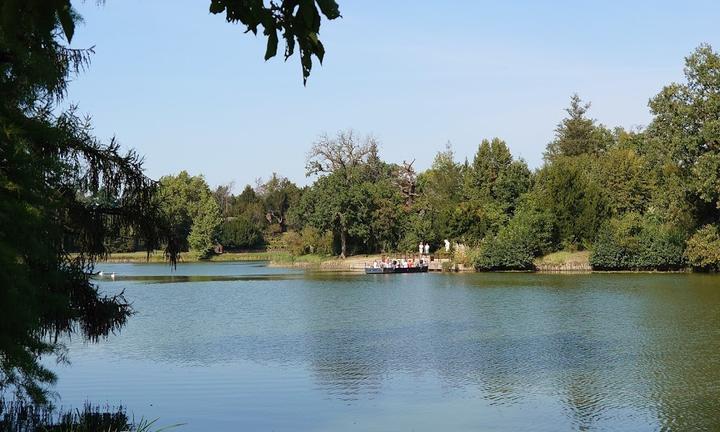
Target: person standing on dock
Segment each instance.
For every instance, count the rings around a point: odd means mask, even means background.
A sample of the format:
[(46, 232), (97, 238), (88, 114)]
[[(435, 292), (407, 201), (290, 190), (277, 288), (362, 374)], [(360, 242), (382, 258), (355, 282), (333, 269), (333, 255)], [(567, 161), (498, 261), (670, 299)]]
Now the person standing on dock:
[(427, 243), (425, 243), (424, 247), (424, 251), (425, 255), (429, 255), (430, 247), (431, 246)]
[(423, 242), (421, 241), (418, 246), (418, 250), (420, 255), (424, 254), (423, 253)]

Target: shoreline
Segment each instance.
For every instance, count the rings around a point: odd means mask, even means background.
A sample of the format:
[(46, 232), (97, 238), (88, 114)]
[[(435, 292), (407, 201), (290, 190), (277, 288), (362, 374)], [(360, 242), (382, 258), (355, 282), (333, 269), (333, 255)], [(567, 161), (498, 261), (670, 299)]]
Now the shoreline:
[[(199, 263), (240, 262), (253, 262), (262, 261), (268, 263), (268, 267), (281, 268), (303, 269), (324, 272), (346, 272), (359, 273), (364, 271), (365, 265), (381, 258), (381, 254), (350, 256), (342, 260), (336, 257), (313, 255), (294, 256), (285, 252), (276, 252), (259, 251), (255, 252), (229, 252), (202, 260), (185, 253), (186, 259), (180, 258), (178, 264)], [(593, 273), (608, 274), (672, 274), (693, 273), (690, 269), (672, 270), (594, 270), (589, 264), (587, 251), (581, 252), (558, 252), (536, 259), (534, 270), (509, 270), (477, 271), (473, 267), (468, 268), (460, 264), (449, 270), (442, 270), (442, 262), (450, 262), (449, 258), (440, 258), (435, 261), (435, 268), (431, 272), (444, 273), (525, 273), (548, 274), (589, 274)], [(167, 262), (161, 252), (150, 253), (149, 259), (145, 252), (132, 252), (111, 254), (107, 259), (98, 261), (98, 263), (129, 264), (155, 264)]]

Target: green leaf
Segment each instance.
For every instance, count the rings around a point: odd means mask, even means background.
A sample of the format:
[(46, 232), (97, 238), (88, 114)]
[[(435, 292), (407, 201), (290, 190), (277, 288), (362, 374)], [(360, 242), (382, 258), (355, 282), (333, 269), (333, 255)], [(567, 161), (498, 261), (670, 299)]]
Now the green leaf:
[(318, 39), (316, 48), (315, 53), (319, 60), (320, 64), (322, 64), (325, 52), (325, 50), (323, 44)]
[(302, 15), (303, 20), (305, 24), (306, 28), (311, 29), (313, 25), (314, 19), (314, 15), (316, 15), (317, 11), (314, 4), (312, 0), (301, 0), (300, 7), (298, 11), (298, 15)]
[(338, 5), (335, 0), (316, 0), (316, 2), (319, 6), (321, 11), (327, 18), (331, 20), (337, 18), (341, 16)]
[(287, 36), (286, 37), (286, 46), (285, 59), (287, 60), (294, 53), (295, 43), (296, 43), (294, 37), (291, 35)]
[(64, 1), (63, 4), (58, 7), (57, 14), (64, 33), (68, 42), (71, 42), (72, 38), (74, 34), (74, 30), (75, 24), (72, 15), (71, 7), (69, 1)]
[(303, 50), (301, 53), (301, 62), (303, 74), (303, 84), (306, 85), (307, 79), (310, 74), (312, 66), (312, 61), (310, 53)]
[(216, 14), (221, 13), (225, 10), (225, 6), (224, 3), (218, 0), (211, 0), (211, 3), (209, 8), (209, 12), (213, 14)]
[(308, 34), (308, 38), (312, 41), (313, 45), (317, 45), (317, 44), (319, 41), (317, 33), (311, 32)]
[(271, 58), (275, 56), (277, 52), (278, 40), (277, 31), (273, 29), (270, 32), (268, 36), (267, 49), (266, 47), (265, 59), (266, 61)]
[(213, 0), (210, 4), (210, 13), (213, 14), (217, 14), (221, 13), (225, 11), (225, 5), (221, 2), (217, 0)]

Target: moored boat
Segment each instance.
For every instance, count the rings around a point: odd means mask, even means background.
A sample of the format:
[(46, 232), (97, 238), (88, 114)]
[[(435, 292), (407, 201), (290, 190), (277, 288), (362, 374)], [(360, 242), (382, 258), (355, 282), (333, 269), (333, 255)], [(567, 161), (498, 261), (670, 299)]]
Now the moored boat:
[(427, 264), (422, 266), (414, 267), (365, 267), (365, 274), (384, 274), (407, 273), (423, 273), (428, 272), (428, 268)]

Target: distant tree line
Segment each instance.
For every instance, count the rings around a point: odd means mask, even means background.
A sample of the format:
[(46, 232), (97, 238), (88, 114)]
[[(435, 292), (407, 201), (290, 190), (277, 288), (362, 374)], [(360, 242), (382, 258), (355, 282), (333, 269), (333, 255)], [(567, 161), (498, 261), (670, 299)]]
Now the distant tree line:
[(557, 125), (553, 141), (547, 144), (542, 167), (532, 172), (523, 159), (514, 158), (505, 142), (498, 138), (482, 140), (472, 160), (457, 161), (449, 144), (437, 154), (430, 168), (417, 174), (411, 162), (393, 164), (380, 159), (378, 141), (349, 130), (322, 136), (311, 146), (307, 161), (307, 175), (316, 178), (312, 184), (303, 188), (276, 174), (234, 195), (230, 184), (211, 191), (202, 177), (190, 177), (186, 172), (160, 179), (158, 194), (184, 250), (194, 249), (207, 256), (218, 242), (227, 250), (244, 250), (265, 247), (286, 249), (296, 254), (315, 253), (340, 255), (386, 252), (402, 253), (415, 251), (419, 242), (427, 242), (439, 249), (445, 240), (466, 245), (464, 260), (480, 270), (532, 269), (534, 257), (560, 250), (589, 250), (592, 267), (605, 270), (676, 269), (720, 270), (720, 57), (707, 45), (700, 46), (686, 60), (686, 83), (668, 85), (648, 103), (655, 118), (644, 130), (610, 129), (587, 116), (590, 105), (573, 94), (565, 118)]

